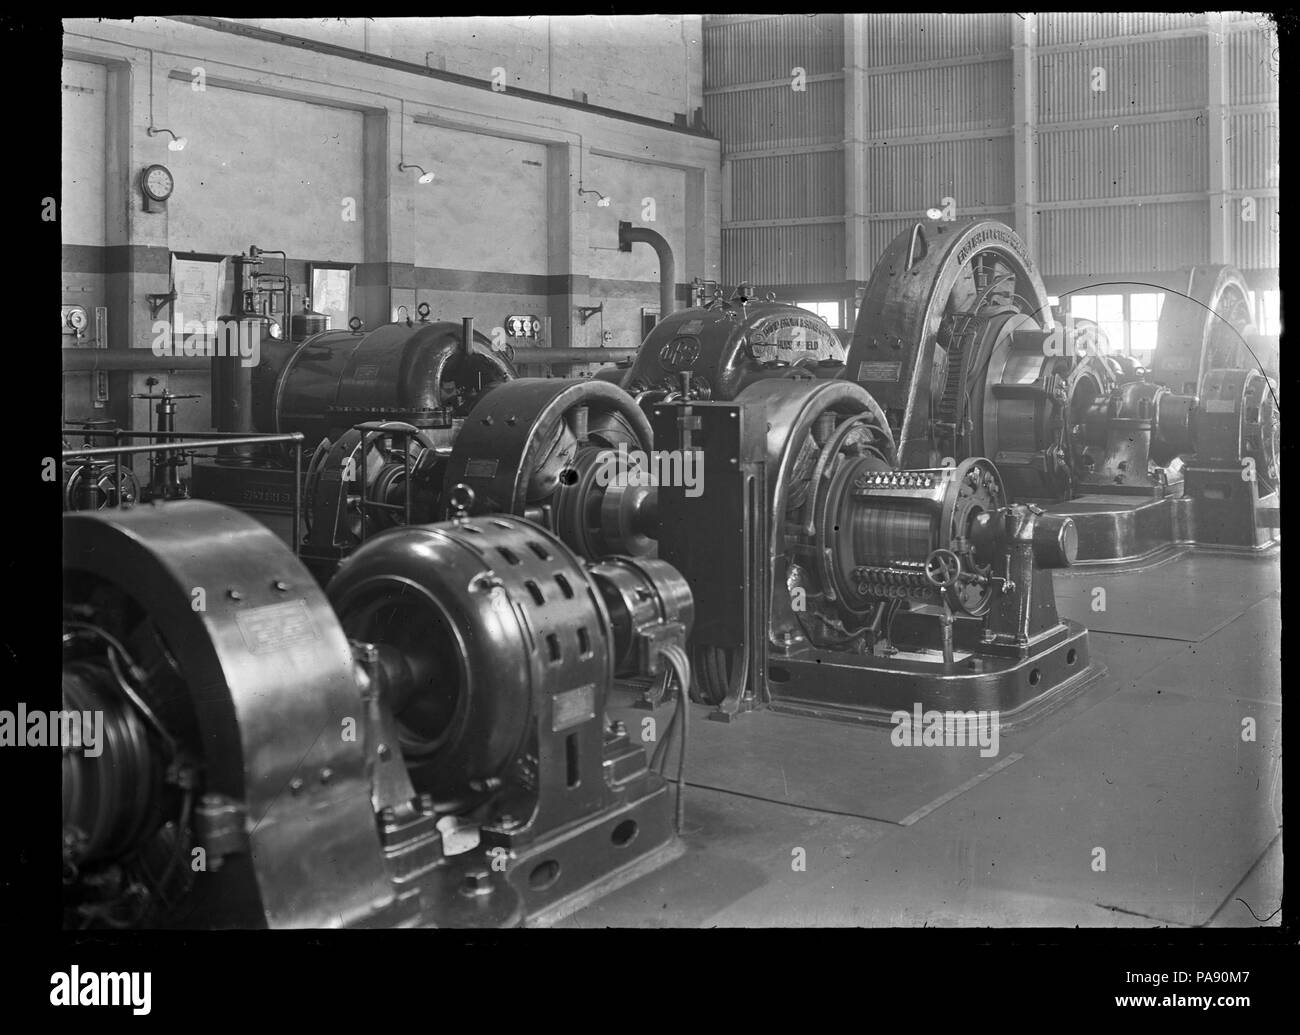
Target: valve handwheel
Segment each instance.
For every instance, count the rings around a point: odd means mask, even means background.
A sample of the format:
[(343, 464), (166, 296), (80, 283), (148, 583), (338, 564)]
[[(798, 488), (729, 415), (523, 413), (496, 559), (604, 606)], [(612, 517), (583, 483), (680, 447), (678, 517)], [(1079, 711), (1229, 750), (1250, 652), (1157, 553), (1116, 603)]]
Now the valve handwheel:
[(962, 569), (960, 558), (951, 550), (940, 548), (932, 551), (926, 558), (924, 569), (925, 577), (933, 586), (943, 589), (949, 589), (956, 585)]

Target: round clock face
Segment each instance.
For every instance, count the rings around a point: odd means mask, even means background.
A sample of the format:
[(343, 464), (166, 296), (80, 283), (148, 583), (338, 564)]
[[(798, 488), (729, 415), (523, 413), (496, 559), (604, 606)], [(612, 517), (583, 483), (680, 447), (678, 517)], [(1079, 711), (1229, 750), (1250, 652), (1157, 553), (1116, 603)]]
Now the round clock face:
[(171, 172), (165, 167), (161, 165), (151, 165), (144, 170), (142, 181), (144, 191), (155, 201), (164, 201), (168, 199), (174, 190), (174, 181)]

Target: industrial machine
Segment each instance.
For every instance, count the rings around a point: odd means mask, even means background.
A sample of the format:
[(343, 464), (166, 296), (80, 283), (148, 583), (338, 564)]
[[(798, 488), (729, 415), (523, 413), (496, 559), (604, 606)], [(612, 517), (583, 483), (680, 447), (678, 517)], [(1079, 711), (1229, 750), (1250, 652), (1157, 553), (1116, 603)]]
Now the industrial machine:
[(731, 400), (752, 382), (797, 368), (819, 378), (835, 378), (843, 372), (846, 350), (833, 330), (817, 315), (798, 307), (776, 301), (772, 292), (760, 298), (752, 284), (740, 284), (729, 300), (717, 292), (707, 305), (678, 311), (660, 320), (642, 344), (631, 366), (623, 372), (619, 383), (644, 406), (680, 397), (683, 374), (689, 374), (692, 399)]
[[(670, 786), (604, 711), (616, 675), (656, 677), (682, 701), (691, 676), (683, 645), (692, 621), (692, 598), (682, 578), (662, 561), (614, 558), (589, 566), (546, 530), (516, 517), (492, 517), (394, 529), (365, 543), (342, 567), (326, 596), (281, 540), (249, 515), (204, 500), (65, 515), (63, 706), (66, 714), (103, 716), (99, 750), (64, 750), (63, 787), (65, 921), (70, 927), (285, 927), (498, 926), (551, 920), (680, 853)], [(685, 750), (685, 709), (662, 747), (662, 768), (674, 744)]]
[(302, 550), (303, 561), (325, 583), (340, 561), (371, 535), (388, 527), (443, 519), (453, 512), (452, 490), (461, 485), (471, 488), (474, 514), (513, 514), (543, 524), (583, 557), (594, 559), (615, 553), (641, 556), (652, 553), (653, 496), (647, 489), (606, 477), (619, 456), (650, 450), (650, 426), (645, 416), (628, 394), (602, 381), (524, 378), (497, 383), (453, 428), (425, 428), (403, 421), (367, 421), (324, 443), (307, 472), (305, 498), (307, 533)]
[[(758, 375), (729, 404), (697, 402), (690, 371), (682, 371), (672, 401), (650, 404), (654, 429), (629, 394), (598, 380), (515, 379), (482, 396), (449, 446), (406, 424), (375, 421), (344, 435), (308, 478), (311, 521), (302, 558), (323, 582), (342, 559), (382, 529), (436, 519), (464, 504), (473, 515), (516, 515), (542, 524), (581, 556), (594, 559), (610, 553), (667, 559), (687, 577), (701, 604), (693, 645), (697, 695), (729, 713), (766, 704), (877, 721), (899, 701), (934, 700), (999, 710), (1011, 721), (1024, 721), (1092, 679), (1085, 630), (1058, 619), (1050, 569), (1071, 565), (1078, 550), (1073, 520), (1011, 501), (998, 469), (986, 459), (923, 469), (897, 471), (892, 431), (882, 410), (863, 388), (795, 366)], [(654, 471), (629, 469), (631, 454), (670, 462)], [(694, 471), (693, 485), (671, 476)], [(473, 502), (458, 501), (467, 486)]]
[[(123, 503), (135, 503), (140, 497), (140, 487), (134, 473), (129, 467), (104, 458), (75, 460), (62, 466), (63, 511), (84, 510), (98, 510), (118, 506), (119, 497)], [(83, 433), (82, 446), (93, 449), (97, 436), (111, 435), (116, 428), (116, 422), (110, 419), (90, 419), (76, 422), (72, 426)], [(62, 446), (69, 449), (69, 444), (65, 438)]]
[[(472, 514), (516, 514), (544, 525), (582, 557), (613, 553), (666, 558), (688, 578), (702, 605), (693, 644), (698, 696), (731, 712), (767, 704), (878, 721), (898, 701), (932, 700), (1000, 710), (1010, 722), (1027, 719), (1090, 681), (1097, 671), (1089, 662), (1086, 632), (1056, 615), (1050, 571), (1073, 563), (1078, 548), (1072, 519), (1013, 503), (996, 466), (986, 460), (897, 471), (893, 434), (883, 411), (863, 388), (798, 365), (759, 370), (728, 404), (698, 401), (690, 370), (678, 371), (670, 401), (636, 403), (629, 394), (603, 382), (519, 379), (501, 384), (480, 399), (448, 447), (407, 424), (372, 422), (343, 436), (308, 480), (312, 521), (302, 557), (322, 581), (339, 561), (381, 528), (444, 517), (463, 485), (473, 489)], [(632, 453), (660, 461), (654, 475), (627, 477)], [(694, 472), (693, 485), (671, 476)]]
[[(1193, 272), (1189, 299), (1170, 291), (1162, 313), (1155, 361), (1149, 373), (1126, 360), (1098, 353), (1096, 326), (1054, 320), (1039, 274), (1014, 231), (992, 220), (961, 225), (918, 223), (893, 241), (872, 273), (857, 321), (844, 375), (878, 399), (897, 438), (901, 467), (926, 466), (983, 456), (997, 463), (1010, 499), (1036, 503), (1074, 518), (1080, 538), (1079, 561), (1098, 563), (1143, 561), (1188, 544), (1259, 550), (1275, 540), (1277, 385), (1248, 363), (1249, 308), (1241, 275), (1218, 267)], [(1231, 495), (1235, 518), (1228, 520), (1201, 476), (1184, 483), (1187, 469), (1221, 470), (1224, 464), (1250, 472), (1251, 489)], [(1238, 413), (1237, 454), (1228, 457), (1215, 411)], [(1241, 398), (1222, 399), (1229, 369), (1243, 375), (1228, 379)], [(1217, 394), (1212, 410), (1205, 392), (1212, 383)]]
[(678, 401), (653, 407), (656, 449), (702, 453), (704, 492), (693, 495), (680, 486), (660, 485), (657, 496), (659, 554), (690, 582), (698, 613), (693, 639), (697, 692), (727, 718), (756, 706), (869, 723), (887, 723), (893, 711), (915, 706), (998, 711), (1003, 728), (1024, 722), (1059, 704), (1101, 675), (1090, 656), (1086, 629), (1056, 614), (1051, 570), (1070, 566), (1078, 549), (1073, 519), (1011, 502), (998, 467), (975, 457), (946, 467), (896, 468), (893, 433), (883, 411), (864, 389), (848, 381), (814, 379), (795, 372), (751, 384), (729, 402)]
[[(365, 331), (356, 317), (348, 330), (329, 330), (327, 318), (305, 307), (289, 319), (287, 335), (255, 330), (272, 322), (262, 292), (279, 288), (236, 290), (236, 308), (224, 321), (239, 324), (242, 333), (259, 335), (255, 365), (239, 354), (212, 357), (213, 423), (219, 432), (241, 434), (302, 432), (307, 449), (325, 448), (357, 424), (373, 420), (403, 421), (445, 442), (483, 392), (516, 375), (510, 363), (492, 349), (489, 339), (474, 331), (472, 318), (459, 324), (429, 321), (429, 305), (418, 306), (418, 320), (408, 319)], [(197, 498), (226, 502), (255, 514), (285, 535), (290, 522), (293, 470), (285, 450), (230, 447), (214, 462), (199, 461), (194, 464), (191, 492)], [(237, 287), (254, 282), (246, 271)]]

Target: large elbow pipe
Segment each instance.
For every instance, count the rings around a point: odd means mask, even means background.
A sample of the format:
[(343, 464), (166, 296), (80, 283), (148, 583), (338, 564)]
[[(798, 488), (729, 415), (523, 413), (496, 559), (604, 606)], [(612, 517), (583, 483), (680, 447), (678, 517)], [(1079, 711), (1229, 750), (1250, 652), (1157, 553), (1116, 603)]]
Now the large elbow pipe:
[(630, 222), (620, 221), (618, 227), (619, 250), (630, 252), (634, 243), (643, 243), (651, 245), (658, 256), (660, 267), (660, 321), (671, 314), (675, 308), (675, 286), (676, 282), (675, 261), (671, 248), (665, 238), (656, 231), (642, 227), (633, 227)]

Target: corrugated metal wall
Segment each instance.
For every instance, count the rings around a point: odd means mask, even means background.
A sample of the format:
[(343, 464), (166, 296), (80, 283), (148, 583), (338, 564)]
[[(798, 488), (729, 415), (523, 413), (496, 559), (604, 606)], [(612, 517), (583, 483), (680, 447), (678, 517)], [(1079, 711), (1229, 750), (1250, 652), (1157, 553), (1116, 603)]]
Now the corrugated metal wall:
[(732, 167), (732, 202), (730, 218), (735, 222), (826, 216), (839, 216), (842, 212), (844, 165), (840, 149), (768, 157), (735, 162)]
[(724, 140), (724, 159), (752, 151), (840, 142), (843, 134), (843, 97), (841, 83), (837, 80), (806, 82), (806, 90), (797, 92), (791, 89), (789, 77), (776, 85), (764, 84), (730, 92), (705, 94), (705, 123)]
[(1209, 229), (1204, 200), (1179, 203), (1091, 207), (1045, 210), (1038, 214), (1038, 248), (1043, 274), (1103, 279), (1107, 273), (1121, 274), (1172, 271), (1195, 262), (1203, 262), (1208, 252)]
[[(1204, 193), (1209, 187), (1207, 42), (1191, 15), (1143, 14), (1070, 14), (1041, 15), (1037, 25), (1037, 204), (1046, 207), (1039, 213), (1037, 250), (1043, 274), (1074, 276), (1168, 270), (1209, 259), (1209, 213), (1206, 201), (1163, 197)], [(1192, 33), (1143, 39), (1142, 34)]]
[[(1195, 37), (1138, 41), (1105, 45), (1073, 45), (1070, 49), (1039, 52), (1038, 118), (1041, 123), (1120, 116), (1135, 116), (1205, 107), (1207, 88), (1206, 43), (1203, 33)], [(1105, 70), (1104, 90), (1093, 89), (1093, 69)]]
[(1000, 52), (1009, 49), (1011, 42), (1009, 16), (994, 14), (873, 14), (863, 15), (866, 40), (866, 63), (873, 67), (945, 60)]
[(870, 14), (864, 16), (865, 117), (867, 188), (864, 206), (868, 225), (867, 242), (856, 279), (864, 280), (889, 242), (928, 209), (952, 198), (958, 218), (990, 215), (999, 208), (1009, 210), (1014, 200), (1012, 117), (1012, 74), (1010, 16), (1001, 14), (937, 14), (895, 15)]
[[(1091, 200), (1197, 192), (1207, 190), (1208, 155), (1206, 119), (1202, 113), (1158, 122), (1109, 123), (1054, 130), (1046, 126), (1040, 127), (1038, 147), (1039, 167), (1039, 198), (1040, 202)], [(1162, 155), (1161, 161), (1151, 161), (1151, 155)]]
[[(821, 14), (813, 17), (731, 16), (705, 17), (705, 122), (723, 141), (724, 174), (729, 180), (723, 234), (723, 279), (731, 285), (745, 279), (766, 286), (843, 279), (844, 162), (841, 148), (844, 126), (842, 73), (844, 17)], [(807, 78), (802, 90), (791, 89), (796, 68)], [(819, 219), (823, 222), (770, 225), (775, 221)]]
[(1043, 46), (1084, 43), (1108, 37), (1130, 37), (1186, 29), (1194, 26), (1193, 16), (1182, 14), (1158, 13), (1071, 13), (1046, 13), (1038, 15), (1038, 45)]
[(789, 78), (791, 67), (802, 67), (810, 74), (841, 72), (843, 47), (843, 19), (840, 15), (788, 16), (705, 16), (704, 89)]
[[(1279, 210), (1279, 97), (1277, 40), (1262, 16), (1242, 15), (1235, 19), (1228, 37), (1226, 73), (1230, 106), (1227, 119), (1230, 142), (1226, 185), (1234, 207), (1227, 242), (1235, 263), (1246, 269), (1275, 269), (1280, 265)], [(1247, 220), (1246, 198), (1253, 202), (1255, 220)]]
[(830, 283), (843, 278), (844, 228), (842, 223), (820, 224), (729, 229), (724, 225), (722, 239), (724, 282), (733, 285), (745, 280), (767, 288), (778, 289), (783, 285)]
[[(1169, 271), (1220, 257), (1249, 269), (1277, 267), (1278, 99), (1276, 43), (1266, 18), (1162, 13), (1048, 13), (1018, 24), (1016, 14), (753, 16), (705, 18), (706, 121), (723, 142), (730, 201), (724, 216), (723, 270), (726, 280), (753, 279), (771, 286), (821, 284), (846, 291), (866, 274), (846, 269), (846, 213), (863, 212), (867, 270), (895, 234), (944, 197), (954, 198), (959, 214), (1013, 219), (1017, 202), (1034, 222), (1038, 260), (1045, 276)], [(845, 41), (860, 18), (863, 38), (853, 74), (863, 78), (865, 197), (845, 198), (846, 128)], [(1027, 102), (1034, 128), (1022, 145), (1014, 132), (1014, 44), (1025, 39), (1035, 85)], [(1027, 197), (1016, 198), (1016, 158), (1021, 145), (1032, 182)], [(805, 93), (790, 91), (789, 76), (796, 65), (812, 78)], [(1234, 218), (1247, 196), (1255, 207), (1255, 221)], [(1227, 148), (1213, 135), (1221, 112)], [(1105, 90), (1097, 90), (1097, 68), (1105, 71)], [(1224, 97), (1210, 95), (1221, 80)]]
[(956, 200), (959, 213), (967, 208), (994, 206), (1010, 207), (1014, 201), (1014, 174), (1012, 166), (1012, 138), (1008, 135), (949, 141), (932, 141), (869, 147), (867, 151), (867, 198), (871, 213), (906, 212), (920, 214), (946, 196)]
[(1008, 126), (1010, 121), (1011, 72), (1010, 51), (1005, 51), (987, 61), (956, 65), (939, 65), (904, 70), (870, 69), (866, 110), (868, 135), (882, 139), (892, 134), (935, 136), (944, 133)]

